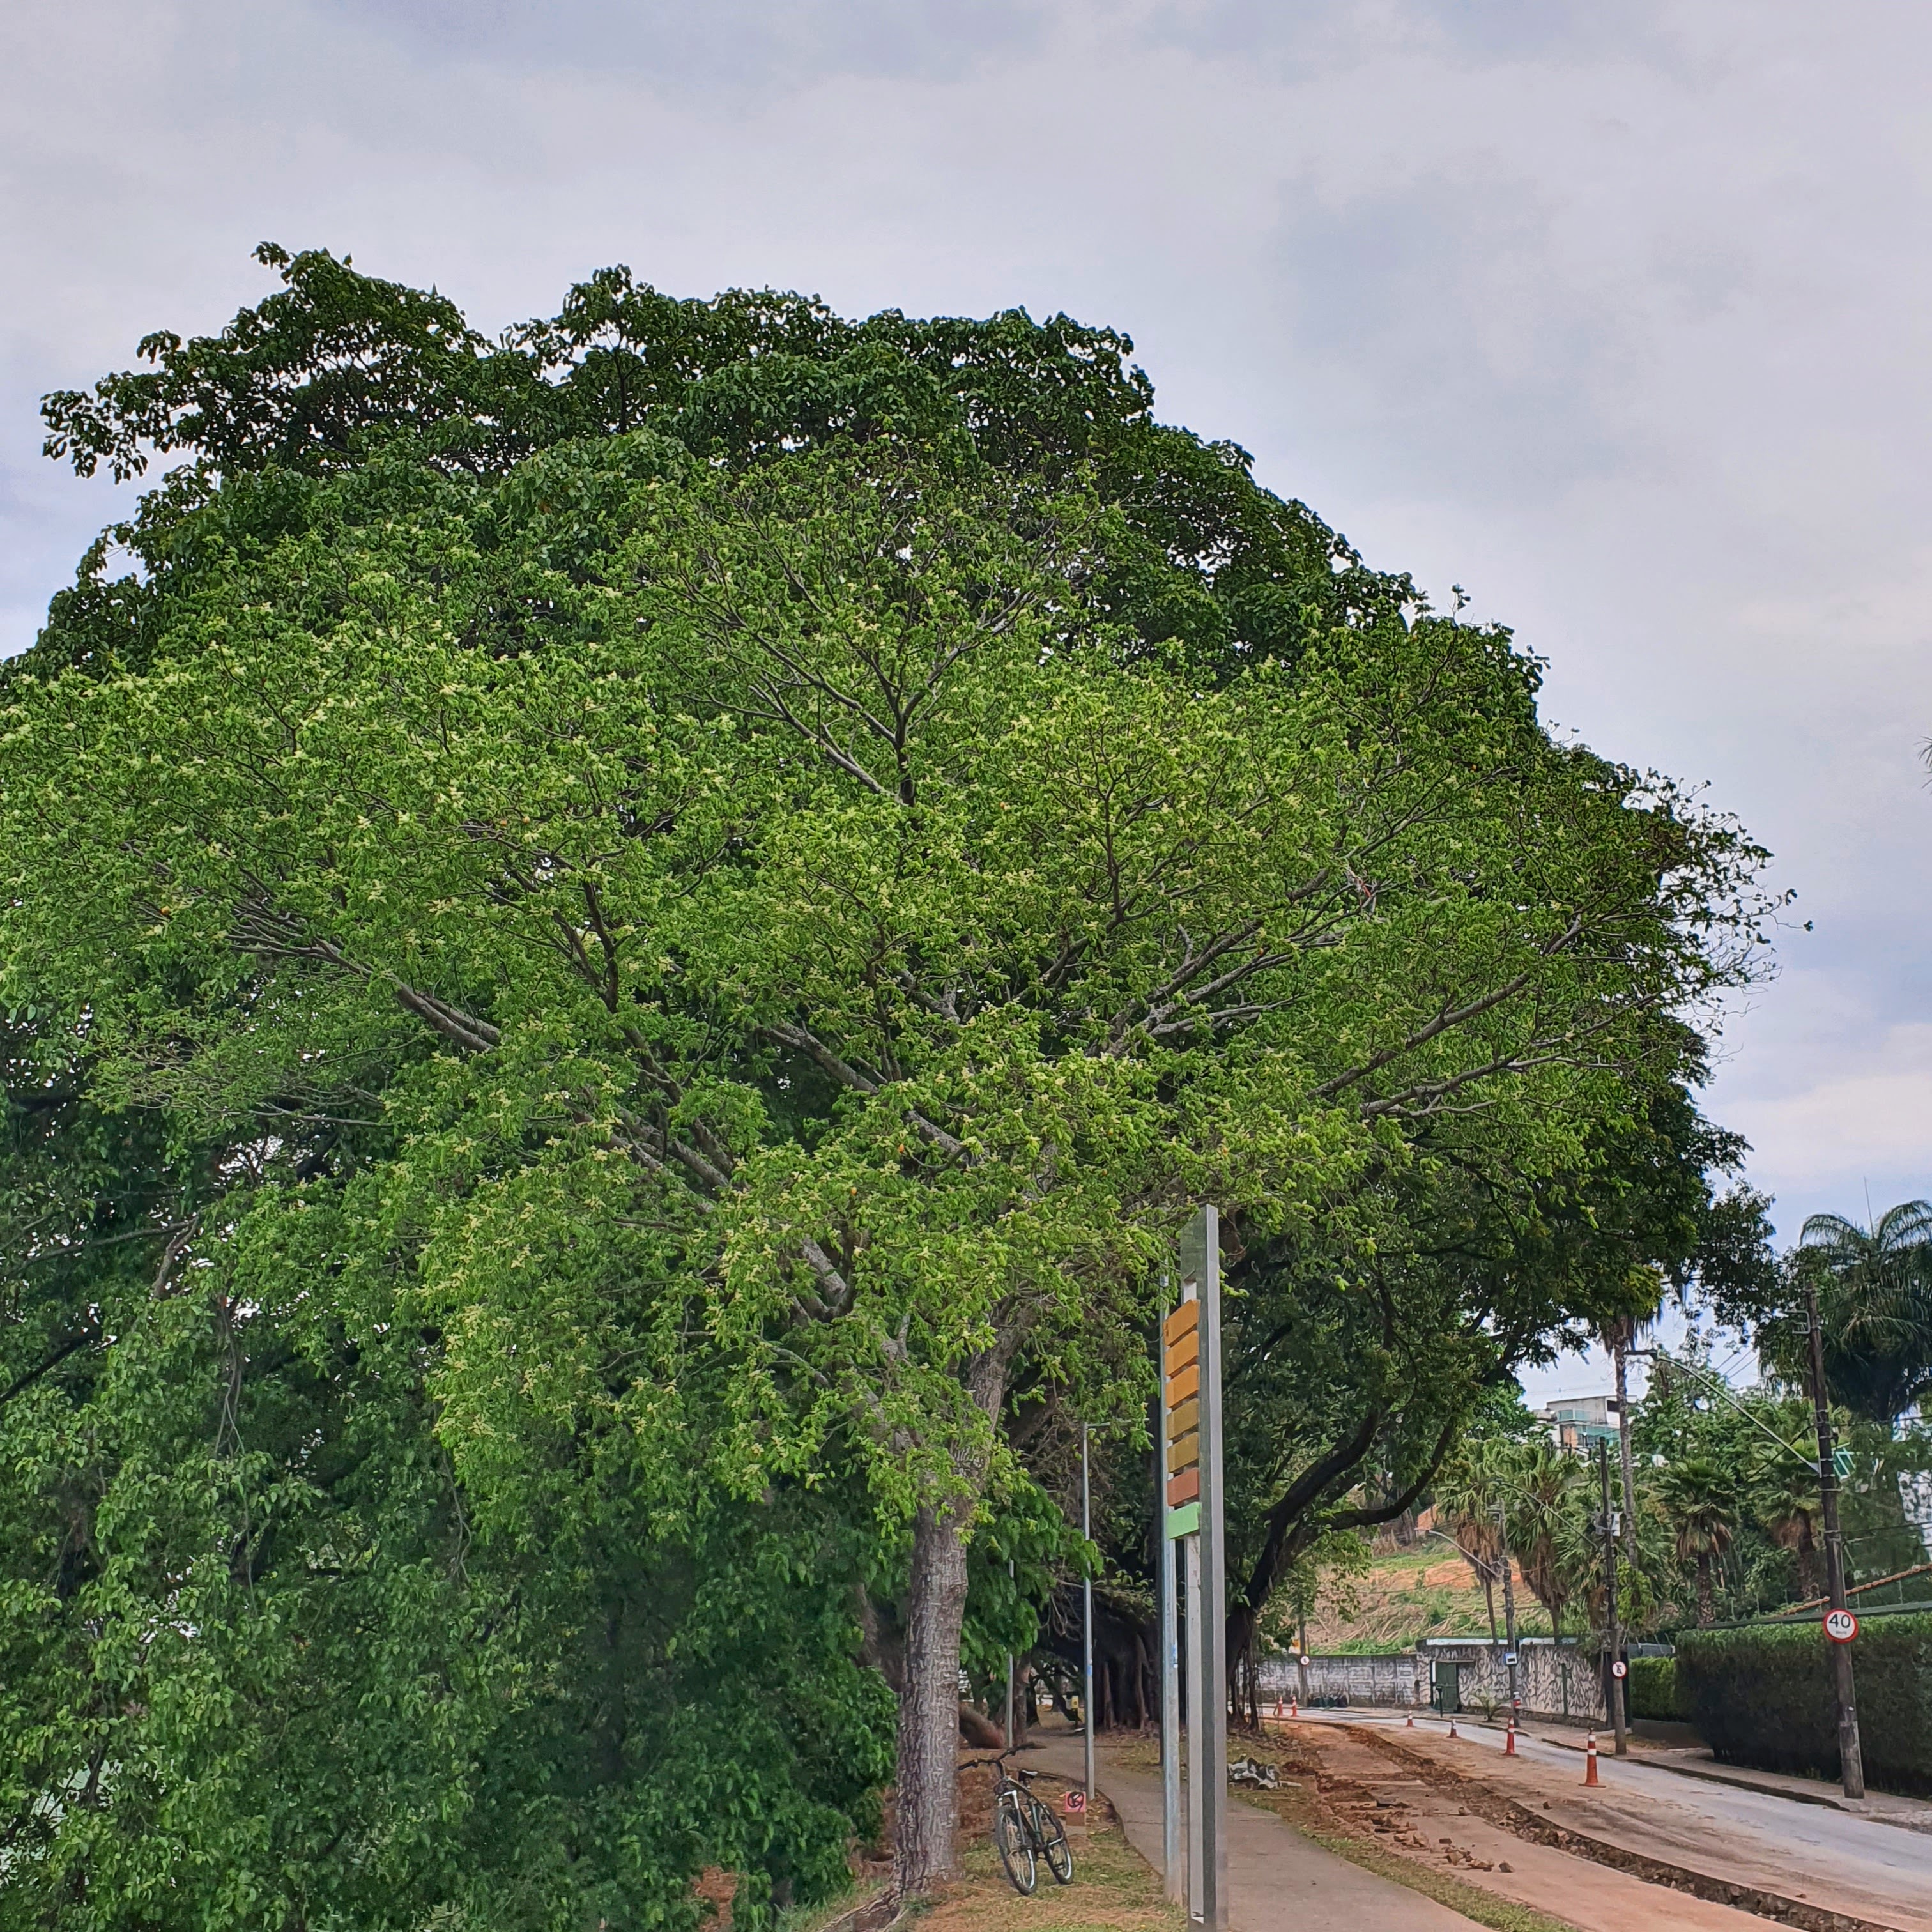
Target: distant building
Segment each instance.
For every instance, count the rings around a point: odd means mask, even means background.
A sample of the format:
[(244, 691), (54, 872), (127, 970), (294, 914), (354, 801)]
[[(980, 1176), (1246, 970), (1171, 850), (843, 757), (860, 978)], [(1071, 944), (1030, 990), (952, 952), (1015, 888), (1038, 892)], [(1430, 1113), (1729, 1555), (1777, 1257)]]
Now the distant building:
[(1929, 1554), (1932, 1554), (1932, 1474), (1921, 1472), (1901, 1474), (1899, 1481), (1901, 1502), (1906, 1520), (1917, 1528)]
[(1536, 1412), (1537, 1418), (1549, 1426), (1552, 1442), (1558, 1448), (1580, 1454), (1589, 1454), (1598, 1440), (1615, 1442), (1618, 1436), (1618, 1404), (1614, 1396), (1605, 1394), (1558, 1397)]

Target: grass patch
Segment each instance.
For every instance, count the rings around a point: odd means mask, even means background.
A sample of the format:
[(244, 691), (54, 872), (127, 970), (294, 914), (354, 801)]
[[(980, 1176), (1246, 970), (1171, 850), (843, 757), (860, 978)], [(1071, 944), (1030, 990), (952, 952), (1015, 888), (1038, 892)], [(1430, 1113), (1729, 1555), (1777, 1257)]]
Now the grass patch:
[(850, 1918), (880, 1896), (880, 1887), (854, 1887), (833, 1898), (809, 1904), (796, 1904), (782, 1909), (776, 1918), (777, 1932), (820, 1932)]
[(1061, 1887), (1042, 1869), (1037, 1891), (1031, 1898), (1022, 1897), (1007, 1882), (991, 1843), (983, 1840), (969, 1847), (963, 1858), (962, 1876), (920, 1918), (920, 1932), (1185, 1932), (1186, 1916), (1164, 1898), (1160, 1878), (1127, 1843), (1119, 1826), (1110, 1823), (1091, 1828), (1084, 1839), (1074, 1839), (1075, 1874), (1071, 1885)]

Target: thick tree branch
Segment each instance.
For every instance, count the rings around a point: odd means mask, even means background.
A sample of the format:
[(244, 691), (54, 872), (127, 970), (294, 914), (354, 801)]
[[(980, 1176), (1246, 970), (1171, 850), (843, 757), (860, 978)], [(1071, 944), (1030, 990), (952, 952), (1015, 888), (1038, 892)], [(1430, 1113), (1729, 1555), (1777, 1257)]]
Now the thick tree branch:
[(1538, 948), (1538, 963), (1528, 967), (1497, 988), (1457, 1008), (1444, 1011), (1426, 1024), (1356, 1067), (1314, 1088), (1311, 1098), (1328, 1100), (1370, 1076), (1394, 1060), (1454, 1028), (1497, 1007), (1514, 997), (1532, 980), (1541, 962), (1569, 946), (1582, 931), (1582, 915), (1576, 915), (1562, 934)]

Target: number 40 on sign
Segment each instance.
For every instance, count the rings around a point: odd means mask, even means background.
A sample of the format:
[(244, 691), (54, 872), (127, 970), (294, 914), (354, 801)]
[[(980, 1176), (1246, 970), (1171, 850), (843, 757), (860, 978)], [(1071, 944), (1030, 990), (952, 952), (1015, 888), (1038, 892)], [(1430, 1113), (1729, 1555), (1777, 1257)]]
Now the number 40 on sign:
[(1824, 1630), (1828, 1640), (1836, 1643), (1849, 1643), (1856, 1636), (1858, 1628), (1858, 1621), (1854, 1613), (1846, 1609), (1833, 1609), (1824, 1618)]

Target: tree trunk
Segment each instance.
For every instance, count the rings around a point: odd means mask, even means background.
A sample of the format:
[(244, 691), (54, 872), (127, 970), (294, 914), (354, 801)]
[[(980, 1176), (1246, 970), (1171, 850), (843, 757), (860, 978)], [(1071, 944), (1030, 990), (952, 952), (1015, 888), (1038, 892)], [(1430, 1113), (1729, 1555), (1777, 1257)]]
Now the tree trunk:
[(1700, 1552), (1697, 1559), (1697, 1577), (1698, 1622), (1700, 1628), (1708, 1628), (1714, 1623), (1714, 1598), (1712, 1559), (1708, 1553)]
[(1818, 1579), (1816, 1546), (1808, 1528), (1802, 1531), (1795, 1549), (1798, 1571), (1801, 1599), (1808, 1602), (1822, 1595)]
[(956, 1508), (943, 1515), (922, 1508), (915, 1518), (906, 1634), (904, 1686), (900, 1699), (897, 1739), (898, 1786), (895, 1884), (900, 1897), (923, 1897), (948, 1875), (953, 1865), (958, 1821), (958, 1657), (967, 1588), (966, 1553)]

